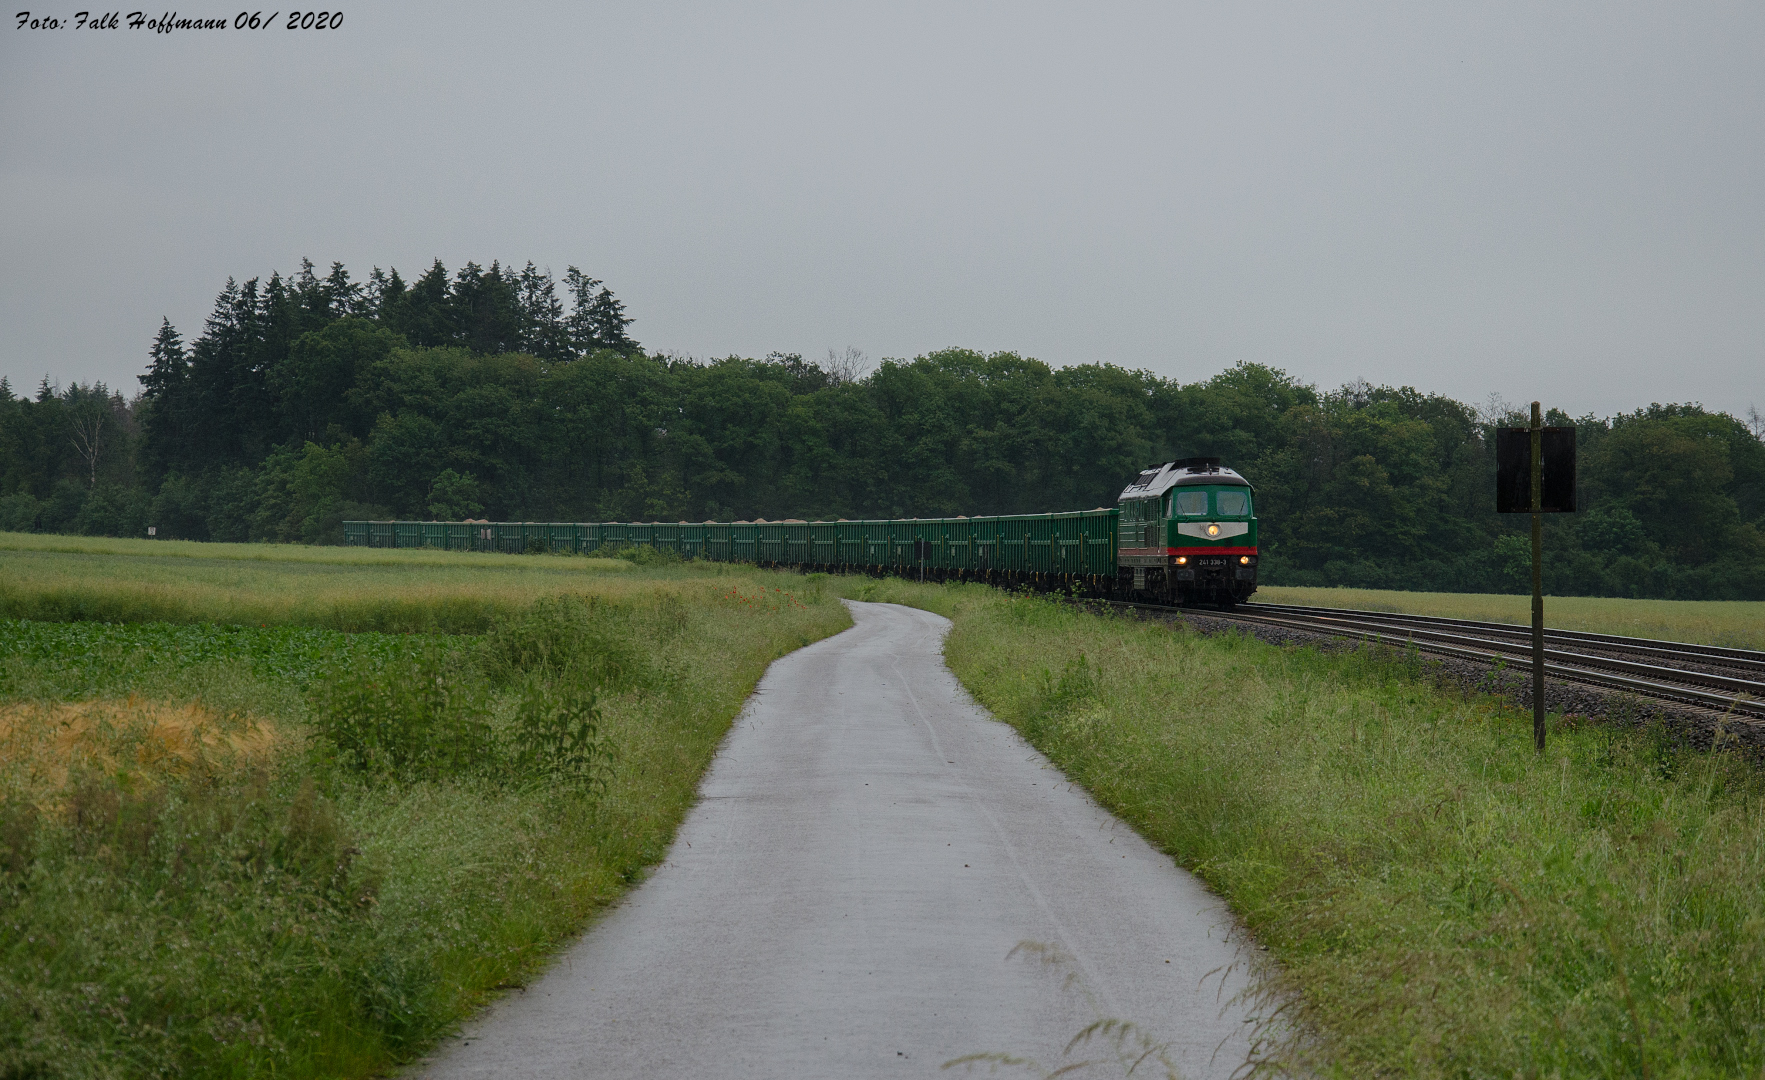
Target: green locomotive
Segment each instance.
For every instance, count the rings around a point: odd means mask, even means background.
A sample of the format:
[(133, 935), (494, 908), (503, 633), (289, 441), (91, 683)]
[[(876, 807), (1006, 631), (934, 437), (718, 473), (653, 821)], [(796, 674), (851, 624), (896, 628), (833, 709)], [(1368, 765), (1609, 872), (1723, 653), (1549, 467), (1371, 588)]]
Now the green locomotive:
[(1118, 592), (1141, 600), (1174, 604), (1205, 603), (1230, 606), (1248, 598), (1256, 590), (1258, 551), (1252, 487), (1244, 477), (1209, 456), (1176, 461), (1143, 471), (1119, 496)]
[(1231, 604), (1249, 597), (1256, 585), (1256, 527), (1249, 483), (1213, 458), (1196, 458), (1148, 469), (1123, 491), (1118, 508), (1047, 514), (891, 520), (687, 522), (495, 522), (345, 521), (345, 543), (352, 546), (582, 554), (633, 546), (652, 547), (690, 558), (812, 570), (907, 575), (935, 581), (961, 580), (1157, 602)]

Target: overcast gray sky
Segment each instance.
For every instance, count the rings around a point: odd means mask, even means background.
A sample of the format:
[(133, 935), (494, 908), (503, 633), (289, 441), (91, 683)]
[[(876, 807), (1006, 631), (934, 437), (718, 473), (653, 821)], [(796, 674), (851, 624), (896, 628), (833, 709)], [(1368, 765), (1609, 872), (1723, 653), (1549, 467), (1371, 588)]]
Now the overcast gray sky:
[[(341, 29), (183, 32), (0, 29), (0, 370), (22, 391), (40, 380), (102, 380), (132, 392), (162, 314), (194, 338), (224, 281), (340, 260), (361, 278), (374, 264), (416, 274), (432, 260), (578, 265), (615, 289), (646, 347), (705, 356), (858, 348), (879, 359), (950, 346), (1019, 351), (1059, 366), (1100, 360), (1194, 381), (1242, 359), (1270, 364), (1328, 388), (1358, 377), (1480, 400), (1490, 393), (1603, 415), (1655, 401), (1694, 401), (1739, 413), (1765, 396), (1765, 4), (928, 4), (400, 4), (348, 6)], [(32, 11), (67, 19), (87, 5)]]

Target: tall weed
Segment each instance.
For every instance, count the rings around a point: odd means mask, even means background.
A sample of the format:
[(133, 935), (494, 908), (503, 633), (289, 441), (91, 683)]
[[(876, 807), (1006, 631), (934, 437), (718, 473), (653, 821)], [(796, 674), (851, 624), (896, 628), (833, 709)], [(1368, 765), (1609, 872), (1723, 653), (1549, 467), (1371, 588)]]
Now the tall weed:
[(530, 675), (548, 679), (568, 678), (597, 688), (640, 689), (648, 685), (655, 668), (632, 607), (594, 597), (562, 595), (540, 599), (518, 615), (503, 621), (481, 639), (478, 662), (493, 685), (506, 686)]
[(594, 556), (600, 558), (613, 558), (626, 561), (641, 567), (660, 567), (677, 566), (686, 561), (677, 552), (648, 545), (611, 545), (595, 550)]
[(522, 696), (513, 727), (509, 760), (517, 777), (590, 793), (605, 793), (614, 749), (603, 730), (597, 697), (592, 687), (581, 684), (561, 686), (535, 681)]
[(352, 771), (410, 781), (431, 780), (481, 773), (495, 758), (495, 739), (485, 716), (481, 695), (465, 673), (462, 654), (430, 643), (417, 643), (399, 654), (355, 656), (319, 686), (315, 694), (313, 732), (340, 766)]
[(353, 1018), (359, 1009), (328, 989), (326, 976), (349, 951), (348, 941), (371, 926), (379, 880), (363, 864), (336, 807), (309, 783), (258, 776), (189, 778), (142, 789), (124, 775), (78, 777), (55, 813), (31, 814), (22, 846), (16, 826), (0, 893), (0, 1076), (166, 1076), (222, 1073), (249, 1059), (284, 1068), (298, 1057), (290, 1035)]

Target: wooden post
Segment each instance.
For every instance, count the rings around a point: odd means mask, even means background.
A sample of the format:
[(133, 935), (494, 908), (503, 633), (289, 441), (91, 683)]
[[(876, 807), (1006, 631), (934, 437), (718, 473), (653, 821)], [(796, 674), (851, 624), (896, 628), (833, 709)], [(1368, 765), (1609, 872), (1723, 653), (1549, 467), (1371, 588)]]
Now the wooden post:
[(1542, 518), (1543, 464), (1541, 412), (1539, 401), (1531, 402), (1530, 446), (1531, 565), (1532, 577), (1532, 643), (1533, 651), (1532, 674), (1533, 720), (1535, 751), (1541, 754), (1545, 747), (1545, 692), (1544, 627), (1542, 585)]

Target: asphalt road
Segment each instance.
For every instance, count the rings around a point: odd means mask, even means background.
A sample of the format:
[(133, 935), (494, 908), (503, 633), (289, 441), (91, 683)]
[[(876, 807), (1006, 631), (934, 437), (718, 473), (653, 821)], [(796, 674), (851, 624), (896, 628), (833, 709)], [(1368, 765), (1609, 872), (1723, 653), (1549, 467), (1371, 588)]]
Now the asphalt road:
[(527, 990), (511, 993), (416, 1071), (437, 1078), (689, 1077), (842, 1078), (951, 1076), (939, 1066), (962, 1055), (995, 1051), (1059, 1066), (1067, 1039), (1098, 1018), (1130, 1020), (1157, 1037), (1186, 1078), (1226, 1077), (1245, 1060), (1251, 1026), (1231, 999), (1244, 982), (1237, 936), (1221, 902), (1077, 789), (1014, 732), (976, 706), (942, 663), (946, 619), (894, 605), (853, 603), (855, 627), (775, 662), (722, 748), (665, 863)]

